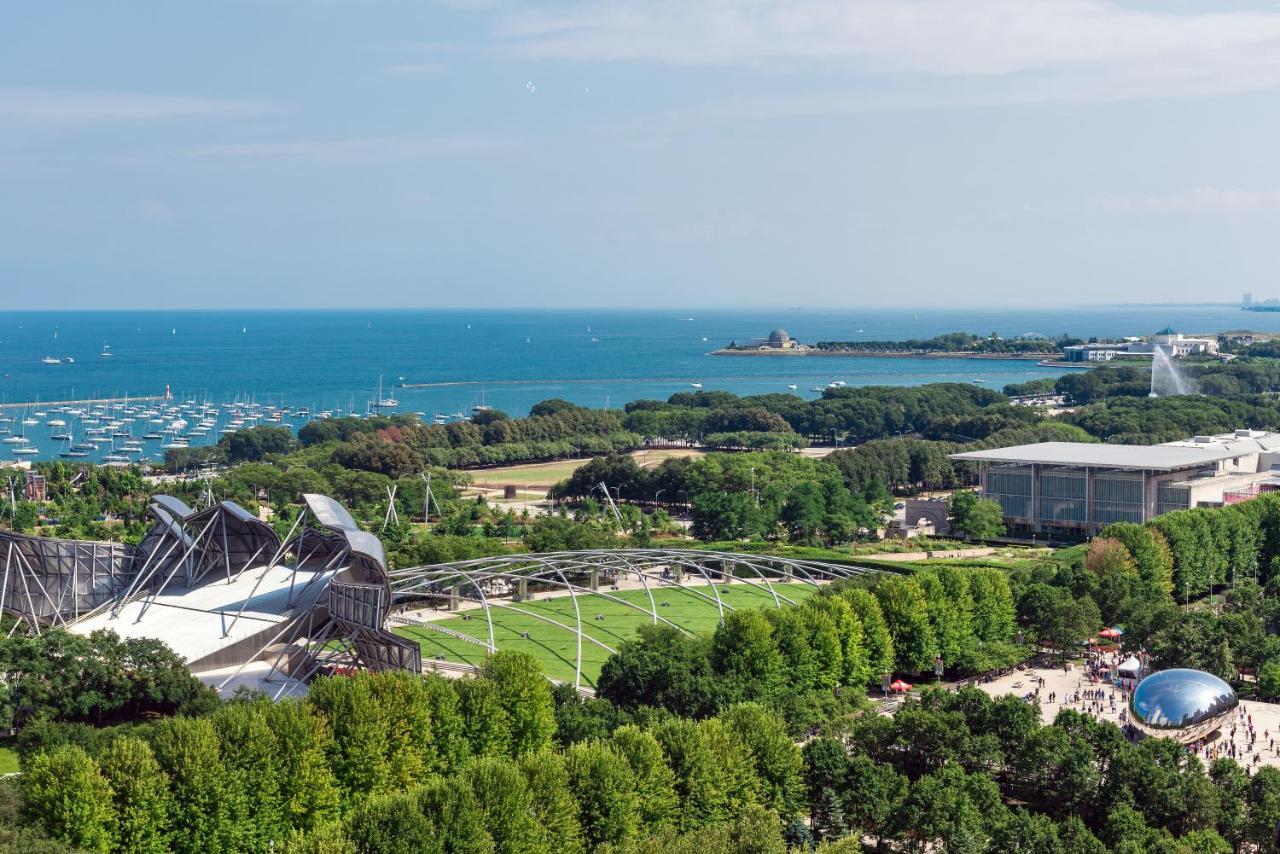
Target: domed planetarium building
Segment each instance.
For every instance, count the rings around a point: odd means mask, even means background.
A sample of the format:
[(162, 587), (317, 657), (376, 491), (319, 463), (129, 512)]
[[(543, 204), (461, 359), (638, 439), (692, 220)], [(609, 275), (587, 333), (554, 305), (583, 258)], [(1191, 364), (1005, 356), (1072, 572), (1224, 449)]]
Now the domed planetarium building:
[(1235, 691), (1222, 679), (1203, 671), (1179, 668), (1155, 672), (1141, 681), (1131, 696), (1129, 707), (1132, 724), (1147, 735), (1172, 738), (1182, 743), (1188, 743), (1201, 739), (1219, 728), (1239, 705)]

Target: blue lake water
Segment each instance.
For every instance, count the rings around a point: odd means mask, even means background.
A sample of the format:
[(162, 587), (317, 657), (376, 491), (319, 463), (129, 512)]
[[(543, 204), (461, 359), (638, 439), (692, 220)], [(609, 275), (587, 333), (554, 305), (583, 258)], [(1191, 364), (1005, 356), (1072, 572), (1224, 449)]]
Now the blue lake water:
[[(482, 403), (521, 416), (536, 401), (558, 396), (590, 407), (618, 407), (636, 398), (663, 398), (696, 384), (741, 394), (784, 392), (793, 384), (801, 397), (816, 397), (809, 389), (838, 380), (851, 385), (913, 385), (931, 382), (982, 382), (992, 388), (1059, 373), (1022, 360), (906, 359), (814, 357), (769, 358), (715, 357), (708, 352), (732, 340), (745, 341), (781, 326), (801, 341), (921, 338), (952, 331), (1013, 336), (1027, 333), (1119, 336), (1148, 334), (1169, 324), (1187, 333), (1241, 329), (1280, 332), (1280, 315), (1211, 306), (1135, 306), (1043, 310), (848, 310), (706, 311), (522, 310), (31, 312), (0, 312), (0, 402), (48, 401), (162, 394), (168, 386), (177, 400), (252, 400), (265, 404), (363, 411), (382, 377), (386, 395), (398, 398), (400, 412), (456, 413)], [(44, 424), (27, 426), (27, 436), (49, 457), (57, 449)], [(419, 389), (395, 388), (401, 380), (434, 385)], [(58, 365), (41, 364), (45, 356), (64, 360)], [(108, 343), (112, 357), (98, 355)]]

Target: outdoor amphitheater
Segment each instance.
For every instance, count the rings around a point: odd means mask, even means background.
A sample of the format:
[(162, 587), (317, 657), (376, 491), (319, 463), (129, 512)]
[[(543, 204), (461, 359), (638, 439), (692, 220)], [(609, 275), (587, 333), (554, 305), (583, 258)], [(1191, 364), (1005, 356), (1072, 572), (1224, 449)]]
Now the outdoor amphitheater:
[(688, 634), (713, 630), (726, 613), (742, 607), (779, 607), (802, 600), (827, 582), (875, 571), (857, 566), (768, 556), (685, 549), (619, 549), (503, 555), (453, 563), (389, 570), (381, 540), (360, 528), (345, 507), (325, 495), (303, 495), (303, 510), (286, 535), (231, 501), (195, 510), (172, 496), (156, 495), (150, 508), (154, 524), (138, 545), (45, 538), (0, 531), (5, 560), (0, 585), (0, 611), (16, 619), (12, 631), (40, 632), (55, 627), (84, 635), (107, 628), (124, 637), (158, 638), (185, 658), (192, 672), (225, 693), (245, 685), (277, 697), (300, 693), (314, 676), (357, 669), (470, 673), (491, 650), (522, 648), (540, 658), (549, 677), (589, 692), (604, 660), (642, 625), (665, 625)]

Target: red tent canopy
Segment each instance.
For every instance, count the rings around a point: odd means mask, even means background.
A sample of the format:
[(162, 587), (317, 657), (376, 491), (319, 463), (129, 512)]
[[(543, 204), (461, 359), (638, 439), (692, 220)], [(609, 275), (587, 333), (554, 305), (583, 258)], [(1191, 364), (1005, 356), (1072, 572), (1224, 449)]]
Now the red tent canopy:
[(904, 692), (909, 691), (912, 687), (912, 685), (900, 679), (891, 682), (890, 689), (897, 692)]
[(1103, 629), (1099, 632), (1099, 636), (1105, 638), (1112, 639), (1120, 637), (1122, 633), (1120, 630), (1108, 627)]

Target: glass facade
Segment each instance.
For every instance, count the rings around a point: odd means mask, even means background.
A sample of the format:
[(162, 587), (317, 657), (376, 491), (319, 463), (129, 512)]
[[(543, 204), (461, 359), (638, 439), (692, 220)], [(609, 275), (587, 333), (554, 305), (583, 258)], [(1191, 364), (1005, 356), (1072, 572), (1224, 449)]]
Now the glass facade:
[(1069, 523), (1083, 523), (1087, 521), (1087, 496), (1088, 488), (1085, 470), (1052, 470), (1044, 469), (1040, 476), (1039, 521), (1046, 524)]
[(1159, 485), (1157, 492), (1157, 515), (1176, 510), (1189, 508), (1189, 490), (1184, 487), (1178, 487)]
[(1091, 492), (1092, 512), (1092, 521), (1100, 525), (1104, 525), (1116, 522), (1142, 522), (1145, 501), (1144, 490), (1144, 477), (1142, 473), (1116, 472), (1109, 471), (1095, 474)]
[(986, 490), (986, 497), (996, 501), (1000, 504), (1005, 517), (1022, 518), (1032, 518), (1033, 472), (1031, 468), (1011, 467), (992, 467), (987, 471)]

